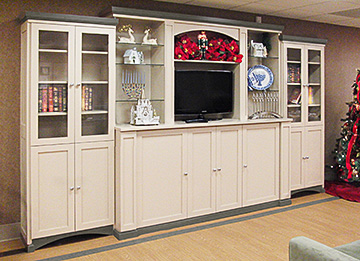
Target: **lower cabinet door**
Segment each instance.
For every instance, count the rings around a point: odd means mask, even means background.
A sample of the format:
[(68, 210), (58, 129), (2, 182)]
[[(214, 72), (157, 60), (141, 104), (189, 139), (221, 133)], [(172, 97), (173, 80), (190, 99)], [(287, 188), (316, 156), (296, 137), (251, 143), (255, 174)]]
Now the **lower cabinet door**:
[(321, 127), (309, 127), (305, 129), (306, 145), (305, 143), (306, 148), (305, 165), (304, 172), (305, 170), (304, 177), (304, 183), (305, 187), (309, 187), (313, 186), (322, 185), (324, 184), (324, 161), (323, 136), (323, 132)]
[(241, 207), (242, 205), (242, 173), (241, 169), (242, 151), (242, 127), (235, 126), (233, 127), (219, 127), (217, 133), (217, 148), (216, 173), (216, 210), (221, 211)]
[(83, 230), (113, 224), (114, 208), (114, 144), (112, 140), (108, 142), (96, 142), (79, 144), (75, 144), (76, 152), (75, 156), (76, 162), (75, 189), (76, 207), (76, 230)]
[(291, 180), (291, 190), (295, 190), (300, 189), (304, 187), (304, 175), (303, 170), (304, 156), (304, 132), (303, 127), (299, 127), (301, 128), (292, 128), (291, 133)]
[(215, 160), (216, 136), (215, 128), (201, 128), (189, 131), (188, 154), (188, 173), (187, 177), (188, 183), (188, 216), (190, 217), (207, 214), (215, 212), (215, 198), (216, 194), (215, 192), (216, 164)]
[(31, 148), (31, 171), (30, 176), (31, 192), (31, 218), (32, 238), (36, 238), (71, 232), (75, 230), (74, 217), (74, 199), (75, 195), (74, 180), (74, 145), (58, 145), (54, 146), (44, 146)]
[(137, 182), (137, 219), (139, 227), (174, 221), (186, 217), (185, 169), (184, 171), (185, 161), (185, 148), (186, 146), (185, 135), (183, 131), (168, 131), (154, 131), (139, 133), (137, 137)]
[(259, 124), (257, 125), (247, 126), (243, 128), (243, 138), (244, 144), (243, 148), (244, 170), (243, 174), (244, 178), (244, 206), (262, 203), (279, 199), (279, 124), (271, 124), (263, 125)]

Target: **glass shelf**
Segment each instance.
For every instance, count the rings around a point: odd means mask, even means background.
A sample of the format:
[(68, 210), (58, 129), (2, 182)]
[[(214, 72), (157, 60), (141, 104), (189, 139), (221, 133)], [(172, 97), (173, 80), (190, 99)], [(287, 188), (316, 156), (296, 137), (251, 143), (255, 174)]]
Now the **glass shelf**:
[(67, 115), (67, 112), (42, 112), (38, 113), (38, 116), (42, 117), (46, 116), (45, 117), (51, 116), (49, 117), (59, 116), (63, 116)]
[(123, 65), (126, 66), (164, 66), (164, 64), (163, 63), (155, 64), (144, 63), (140, 64), (127, 64), (119, 62), (117, 63), (116, 64), (116, 65), (123, 66)]
[(136, 46), (151, 47), (162, 47), (165, 45), (163, 44), (156, 44), (158, 45), (152, 44), (145, 44), (137, 42), (133, 43), (121, 42), (117, 41), (116, 43), (117, 45), (132, 46)]
[(249, 58), (256, 59), (279, 59), (279, 57), (277, 56), (272, 56), (262, 57), (258, 57), (251, 55), (249, 55)]
[[(122, 99), (118, 99), (120, 100), (116, 100), (116, 102), (123, 103), (130, 103), (137, 102), (137, 99), (126, 99), (128, 100)], [(162, 102), (166, 100), (163, 98), (159, 98), (157, 99), (150, 99), (150, 102)]]

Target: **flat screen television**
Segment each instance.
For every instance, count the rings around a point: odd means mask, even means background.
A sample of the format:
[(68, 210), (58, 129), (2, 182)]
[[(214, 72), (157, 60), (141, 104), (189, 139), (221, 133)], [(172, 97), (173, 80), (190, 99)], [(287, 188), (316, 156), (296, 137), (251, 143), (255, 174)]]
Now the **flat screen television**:
[(204, 121), (211, 120), (221, 119), (224, 117), (229, 117), (233, 111), (233, 75), (232, 71), (222, 70), (175, 70), (175, 116), (176, 120), (184, 120), (188, 122)]

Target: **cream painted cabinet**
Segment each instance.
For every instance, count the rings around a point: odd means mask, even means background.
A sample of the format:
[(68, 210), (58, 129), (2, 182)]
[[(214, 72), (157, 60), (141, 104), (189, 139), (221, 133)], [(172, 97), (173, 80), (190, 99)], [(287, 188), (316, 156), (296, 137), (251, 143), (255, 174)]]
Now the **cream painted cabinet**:
[(291, 143), (291, 191), (317, 187), (323, 187), (324, 183), (324, 118), (325, 76), (324, 51), (326, 40), (309, 38), (305, 39), (289, 36), (282, 36), (283, 44), (282, 43), (284, 60), (283, 67), (285, 72), (283, 80), (287, 95), (285, 97), (287, 101), (286, 109), (288, 118), (292, 118)]
[(189, 130), (188, 147), (188, 161), (186, 174), (188, 181), (188, 213), (189, 217), (212, 213), (216, 211), (221, 211), (240, 207), (242, 203), (241, 198), (242, 184), (240, 164), (241, 160), (242, 127), (237, 126), (233, 127), (202, 128)]
[(20, 124), (21, 146), (21, 186), (22, 190), (21, 229), (29, 252), (43, 245), (75, 232), (103, 229), (112, 234), (114, 204), (114, 155), (114, 112), (115, 102), (114, 98), (115, 70), (115, 31), (116, 19), (67, 16), (52, 14), (50, 21), (46, 20), (50, 15), (39, 13), (26, 13), (22, 26), (21, 53), (21, 120)]
[(291, 133), (291, 148), (292, 146), (291, 155), (291, 190), (295, 190), (318, 186), (323, 186), (324, 180), (324, 171), (323, 144), (323, 131), (321, 126), (317, 127), (308, 127), (304, 128), (302, 127), (292, 128)]
[(186, 172), (185, 168), (186, 160), (185, 156), (186, 154), (186, 137), (183, 131), (151, 131), (147, 132), (139, 132), (137, 136), (137, 156), (136, 185), (137, 197), (136, 201), (137, 207), (137, 225), (141, 227), (161, 223), (177, 220), (186, 217), (186, 203), (185, 180)]
[(113, 147), (113, 142), (102, 142), (90, 145), (86, 143), (73, 145), (43, 146), (33, 147), (31, 150), (31, 171), (33, 174), (31, 177), (31, 204), (32, 210), (31, 214), (32, 238), (38, 238), (82, 230), (102, 226), (113, 224), (113, 167), (112, 163)]
[(279, 124), (268, 124), (264, 125), (260, 124), (258, 125), (247, 126), (243, 128), (243, 171), (244, 181), (243, 192), (244, 206), (253, 205), (279, 199)]

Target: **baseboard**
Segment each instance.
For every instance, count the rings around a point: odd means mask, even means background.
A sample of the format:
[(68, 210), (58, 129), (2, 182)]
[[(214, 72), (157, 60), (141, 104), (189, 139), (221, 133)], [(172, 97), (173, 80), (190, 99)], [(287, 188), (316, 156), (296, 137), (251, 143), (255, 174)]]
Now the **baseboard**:
[(14, 223), (10, 224), (0, 225), (0, 242), (1, 242), (18, 239), (20, 238), (20, 223)]

